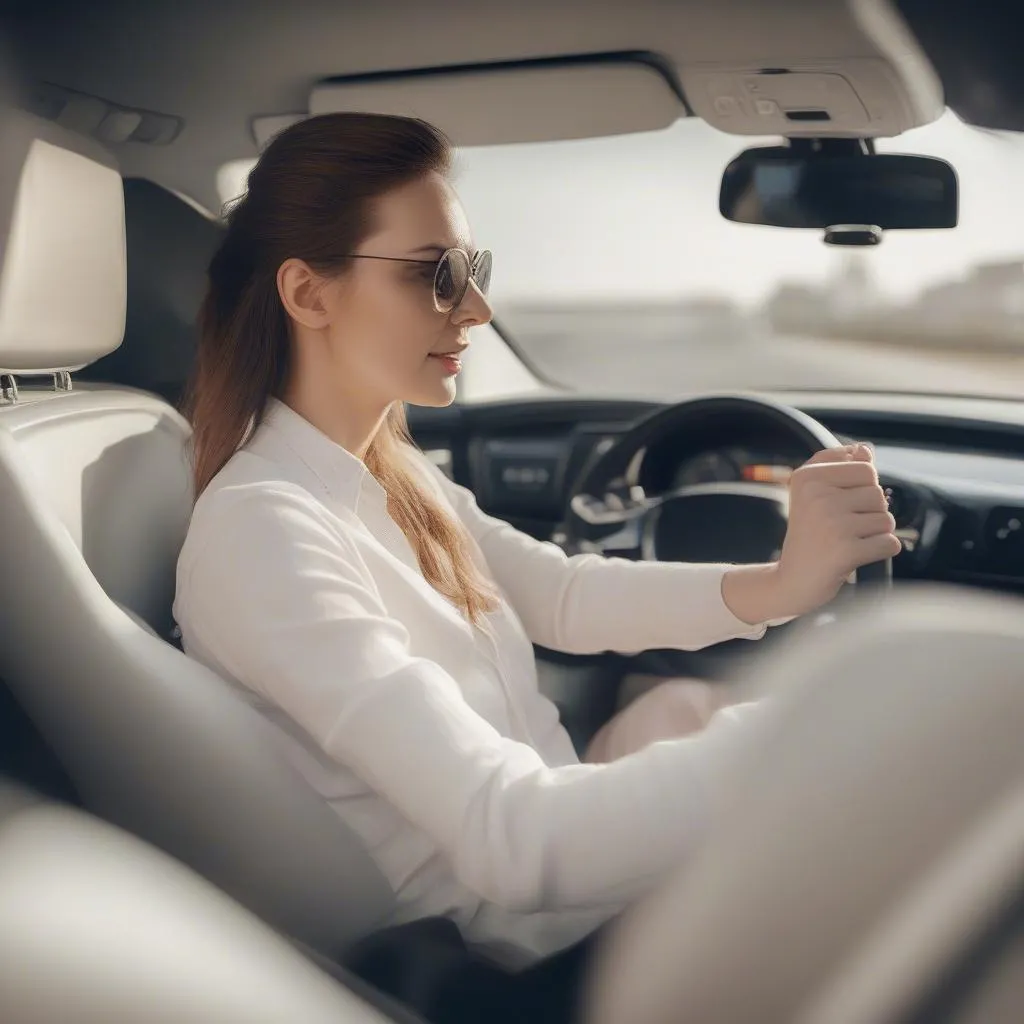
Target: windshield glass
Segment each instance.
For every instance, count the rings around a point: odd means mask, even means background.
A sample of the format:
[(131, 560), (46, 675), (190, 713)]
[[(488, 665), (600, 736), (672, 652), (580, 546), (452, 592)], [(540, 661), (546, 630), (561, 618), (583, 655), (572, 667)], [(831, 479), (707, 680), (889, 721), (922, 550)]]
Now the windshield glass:
[(596, 139), (461, 149), (455, 180), (480, 246), (494, 249), (493, 302), (500, 322), (539, 371), (568, 388), (599, 394), (670, 396), (711, 389), (762, 388), (855, 388), (1013, 395), (1024, 394), (1024, 253), (1024, 138), (975, 130), (948, 113), (938, 122), (877, 145), (879, 151), (931, 154), (951, 161), (961, 182), (960, 226), (950, 231), (890, 231), (878, 248), (853, 250), (823, 245), (820, 232), (732, 224), (718, 214), (718, 187), (725, 164), (746, 146), (779, 142), (723, 135), (698, 119), (684, 119), (664, 131)]
[[(661, 131), (592, 139), (468, 148), (458, 151), (455, 183), (468, 213), (477, 244), (495, 252), (491, 296), (499, 325), (541, 379), (592, 394), (670, 398), (708, 390), (811, 388), (936, 392), (1021, 397), (1024, 384), (1024, 136), (973, 129), (948, 112), (936, 123), (876, 144), (879, 151), (935, 155), (952, 162), (960, 178), (960, 225), (953, 230), (891, 231), (875, 249), (826, 247), (821, 232), (731, 224), (717, 212), (721, 171), (743, 148), (780, 141), (726, 135), (693, 117)], [(520, 392), (524, 386), (494, 335), (483, 331), (468, 358), (476, 398)], [(224, 166), (220, 186), (225, 199), (239, 194), (251, 160)]]

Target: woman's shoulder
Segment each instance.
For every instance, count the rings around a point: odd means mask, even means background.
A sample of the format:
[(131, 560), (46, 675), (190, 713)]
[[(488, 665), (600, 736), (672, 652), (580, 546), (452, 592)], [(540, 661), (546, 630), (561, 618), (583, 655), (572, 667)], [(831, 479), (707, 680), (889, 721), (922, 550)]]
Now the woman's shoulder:
[(214, 477), (195, 503), (192, 519), (193, 524), (222, 516), (228, 512), (246, 515), (265, 507), (281, 504), (307, 506), (314, 510), (318, 503), (312, 494), (297, 481), (292, 479), (276, 464), (245, 449), (240, 449)]
[(350, 526), (300, 485), (284, 480), (268, 480), (227, 485), (203, 496), (195, 506), (190, 532), (208, 533), (227, 531), (239, 532), (252, 537), (270, 536), (283, 538), (292, 537), (298, 542), (314, 533), (322, 538), (344, 541), (351, 532)]
[(242, 538), (256, 549), (262, 544), (278, 546), (304, 542), (315, 536), (321, 544), (347, 545), (347, 526), (300, 482), (291, 479), (270, 461), (241, 449), (214, 478), (195, 503), (182, 551), (182, 561), (190, 561), (227, 543), (234, 545)]

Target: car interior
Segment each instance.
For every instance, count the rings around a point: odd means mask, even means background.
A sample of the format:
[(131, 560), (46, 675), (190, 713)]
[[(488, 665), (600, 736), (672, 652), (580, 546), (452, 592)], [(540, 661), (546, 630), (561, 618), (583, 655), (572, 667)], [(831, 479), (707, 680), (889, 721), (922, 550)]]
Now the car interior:
[[(463, 2), (100, 2), (88, 4), (15, 3), (2, 24), (11, 79), (0, 123), (0, 692), (0, 1018), (4, 1021), (430, 1021), (428, 1005), (406, 1005), (367, 980), (357, 956), (367, 939), (386, 934), (412, 970), (431, 959), (431, 929), (392, 930), (393, 892), (359, 841), (284, 759), (258, 716), (211, 672), (182, 654), (171, 615), (175, 564), (191, 513), (187, 422), (178, 410), (195, 351), (195, 321), (224, 208), (268, 138), (303, 116), (344, 109), (414, 114), (438, 124), (467, 155), (469, 191), (476, 147), (488, 166), (535, 146), (640, 145), (650, 133), (698, 129), (717, 140), (722, 189), (693, 199), (754, 245), (804, 246), (808, 261), (881, 256), (900, 234), (957, 238), (957, 187), (966, 224), (970, 179), (935, 157), (916, 165), (882, 145), (940, 122), (962, 94), (981, 141), (1015, 150), (1004, 103), (989, 126), (961, 63), (945, 89), (944, 57), (987, 5), (941, 34), (927, 5), (883, 0)], [(1024, 412), (1020, 325), (950, 354), (868, 336), (851, 366), (896, 350), (877, 386), (836, 379), (750, 386), (727, 334), (754, 331), (742, 346), (769, 346), (756, 321), (709, 302), (686, 309), (692, 332), (711, 335), (736, 386), (681, 385), (640, 336), (661, 308), (622, 305), (587, 309), (594, 347), (559, 348), (568, 312), (512, 303), (478, 334), (457, 402), (445, 409), (409, 409), (414, 441), (489, 512), (567, 550), (640, 560), (759, 562), (777, 558), (786, 526), (785, 486), (793, 469), (819, 450), (854, 439), (871, 443), (905, 550), (889, 563), (865, 567), (826, 614), (703, 651), (572, 656), (538, 648), (540, 675), (579, 750), (616, 710), (662, 678), (698, 677), (772, 702), (742, 775), (693, 862), (621, 923), (592, 966), (586, 1017), (597, 1024), (741, 1021), (855, 1022), (1018, 1021), (1024, 1008), (1024, 602)], [(810, 181), (826, 158), (877, 180), (875, 193), (830, 185), (818, 206), (772, 206), (766, 184), (794, 166)], [(778, 350), (830, 361), (846, 350), (824, 330)], [(543, 348), (606, 375), (602, 387), (571, 387)], [(998, 287), (1024, 297), (1024, 254), (1001, 253), (1022, 279)], [(627, 366), (648, 362), (647, 385), (631, 387)], [(512, 179), (494, 210), (521, 194)], [(787, 147), (769, 158), (752, 140)]]

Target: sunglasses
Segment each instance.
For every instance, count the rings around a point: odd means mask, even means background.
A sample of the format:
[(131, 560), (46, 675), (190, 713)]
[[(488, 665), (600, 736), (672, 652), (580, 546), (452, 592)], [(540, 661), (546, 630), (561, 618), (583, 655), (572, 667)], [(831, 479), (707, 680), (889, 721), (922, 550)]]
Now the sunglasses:
[(433, 281), (433, 303), (438, 313), (449, 314), (463, 303), (470, 281), (474, 282), (482, 294), (487, 295), (490, 283), (493, 259), (491, 251), (481, 250), (471, 257), (464, 249), (455, 247), (445, 250), (437, 261), (361, 254), (351, 254), (346, 258), (357, 258), (427, 265), (435, 266)]

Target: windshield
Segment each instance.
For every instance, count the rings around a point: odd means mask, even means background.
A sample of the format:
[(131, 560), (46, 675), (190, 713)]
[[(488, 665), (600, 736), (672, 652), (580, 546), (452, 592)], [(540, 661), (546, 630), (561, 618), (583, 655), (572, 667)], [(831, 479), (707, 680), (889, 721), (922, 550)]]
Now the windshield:
[[(824, 246), (820, 232), (733, 224), (717, 212), (721, 171), (747, 146), (780, 142), (722, 134), (697, 118), (682, 119), (663, 131), (591, 139), (459, 149), (455, 181), (479, 245), (495, 252), (491, 297), (499, 325), (538, 377), (589, 394), (671, 398), (709, 390), (813, 388), (936, 392), (1021, 397), (1024, 385), (1024, 136), (973, 129), (948, 112), (938, 122), (877, 144), (878, 151), (936, 155), (954, 164), (960, 179), (960, 225), (953, 230), (892, 231), (877, 248), (853, 249)], [(521, 393), (536, 384), (491, 332), (479, 332), (467, 363), (474, 398)], [(240, 192), (251, 161), (225, 165), (220, 188), (225, 199)]]
[(940, 121), (892, 140), (879, 140), (877, 150), (942, 156), (957, 168), (961, 185), (960, 226), (953, 230), (889, 232), (878, 248), (853, 250), (824, 246), (820, 232), (732, 224), (717, 213), (720, 176), (728, 161), (746, 146), (779, 142), (727, 136), (692, 117), (659, 132), (596, 139), (461, 149), (455, 181), (480, 245), (495, 250), (492, 298), (500, 322), (540, 373), (571, 389), (600, 394), (671, 396), (712, 389), (761, 388), (857, 388), (1021, 396), (1024, 386), (1024, 138), (972, 129), (948, 112)]

